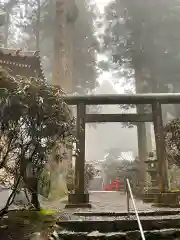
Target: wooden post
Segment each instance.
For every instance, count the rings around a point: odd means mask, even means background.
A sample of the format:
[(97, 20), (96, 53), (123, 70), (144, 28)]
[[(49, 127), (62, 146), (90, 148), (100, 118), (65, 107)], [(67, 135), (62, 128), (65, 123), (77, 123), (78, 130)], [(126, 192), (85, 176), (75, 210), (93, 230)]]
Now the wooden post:
[[(147, 140), (146, 130), (146, 126), (145, 122), (141, 123), (137, 123), (137, 127), (138, 145), (138, 154), (141, 165), (140, 163), (140, 189), (141, 193), (144, 193), (144, 189), (146, 178), (146, 170), (145, 163), (148, 157)], [(145, 113), (144, 105), (143, 104), (139, 104), (138, 106), (137, 104), (137, 113), (140, 115)]]
[(81, 103), (77, 105), (77, 120), (76, 124), (77, 138), (77, 146), (76, 148), (78, 152), (77, 153), (76, 161), (75, 166), (75, 192), (78, 193), (84, 193), (85, 187), (84, 180), (85, 162), (85, 119), (86, 109), (85, 104)]
[(127, 182), (127, 179), (125, 179), (125, 183), (126, 193), (127, 207), (127, 215), (129, 219), (130, 216), (130, 196)]
[(91, 205), (90, 203), (89, 205), (89, 195), (85, 190), (85, 125), (86, 109), (86, 105), (83, 103), (78, 103), (77, 106), (77, 113), (76, 124), (77, 138), (76, 151), (77, 151), (76, 155), (75, 168), (75, 193), (71, 194), (69, 194), (69, 201), (67, 205), (65, 206), (68, 208), (75, 208), (79, 207), (81, 208), (85, 207), (85, 208), (89, 207), (90, 209)]
[(160, 192), (167, 192), (168, 190), (168, 179), (166, 159), (165, 148), (164, 134), (163, 127), (162, 111), (160, 102), (157, 101), (152, 104), (152, 108), (153, 120), (155, 136), (156, 147), (157, 163), (158, 161), (157, 167), (158, 165), (158, 177)]

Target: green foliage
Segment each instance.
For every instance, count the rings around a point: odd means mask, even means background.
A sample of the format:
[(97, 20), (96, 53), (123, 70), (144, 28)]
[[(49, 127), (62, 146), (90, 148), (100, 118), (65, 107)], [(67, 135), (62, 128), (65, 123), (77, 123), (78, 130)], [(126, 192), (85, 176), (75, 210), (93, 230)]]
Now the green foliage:
[(45, 216), (48, 215), (53, 215), (57, 213), (55, 210), (41, 209), (40, 214)]
[(170, 164), (174, 164), (180, 167), (180, 119), (175, 119), (171, 121), (164, 127), (165, 137), (166, 151), (169, 163)]
[(88, 164), (88, 162), (85, 166), (85, 179), (87, 183), (88, 184), (90, 180), (94, 180), (92, 179), (94, 178), (96, 174), (96, 170), (94, 166), (92, 164)]
[[(174, 91), (178, 91), (179, 87), (178, 80), (180, 75), (179, 64), (180, 57), (179, 28), (180, 21), (179, 14), (179, 4), (176, 0), (170, 1), (165, 0), (156, 1), (154, 0), (149, 2), (141, 0), (126, 0), (120, 1), (116, 0), (107, 7), (106, 17), (109, 23), (106, 30), (104, 39), (105, 46), (105, 50), (111, 51), (112, 55), (113, 61), (120, 66), (120, 69), (130, 69), (135, 70), (124, 76), (126, 79), (131, 80), (135, 73), (141, 73), (143, 80), (143, 92), (167, 92), (168, 90), (167, 84), (172, 84), (174, 87)], [(122, 71), (118, 71), (123, 75)]]
[[(86, 188), (89, 184), (89, 181), (94, 179), (95, 175), (96, 177), (97, 172), (95, 168), (92, 164), (87, 163), (86, 165), (85, 163), (85, 178)], [(69, 191), (74, 191), (75, 188), (74, 183), (75, 185), (74, 179), (75, 181), (75, 173), (74, 169), (69, 169), (69, 171), (67, 175), (67, 186)]]
[(44, 80), (32, 78), (28, 79), (17, 77), (16, 79), (9, 76), (5, 71), (1, 70), (0, 73), (0, 88), (5, 88), (7, 89), (1, 97), (0, 102), (0, 169), (4, 169), (9, 173), (9, 177), (20, 175), (24, 182), (26, 187), (31, 191), (37, 191), (36, 179), (38, 180), (52, 154), (53, 148), (61, 148), (62, 144), (67, 148), (71, 147), (70, 143), (72, 143), (74, 130), (74, 120), (67, 105), (62, 98), (62, 93), (60, 89), (48, 85)]
[(96, 78), (97, 78), (96, 63), (96, 52), (99, 48), (99, 44), (94, 34), (95, 30), (93, 21), (95, 20), (95, 13), (96, 9), (90, 6), (91, 0), (75, 0), (76, 4), (79, 10), (79, 14), (74, 27), (74, 46), (73, 50), (74, 58), (74, 70), (73, 74), (74, 86), (74, 91), (81, 94), (87, 93), (90, 90), (94, 89), (97, 85)]
[[(16, 26), (21, 30), (21, 36), (18, 43), (22, 48), (26, 48), (30, 50), (40, 50), (42, 56), (44, 60), (44, 66), (46, 75), (49, 81), (51, 81), (51, 76), (52, 70), (53, 56), (54, 32), (56, 31), (54, 22), (55, 18), (55, 2), (57, 1), (45, 0), (41, 1), (37, 0), (32, 0), (30, 1), (24, 0), (20, 3), (23, 7), (17, 10), (17, 13), (20, 13), (21, 18), (17, 21)], [(73, 72), (73, 92), (81, 93), (85, 93), (92, 89), (96, 86), (96, 70), (95, 51), (98, 47), (98, 43), (94, 35), (94, 30), (93, 21), (95, 17), (93, 13), (94, 9), (90, 8), (90, 1), (82, 0), (76, 0), (75, 3), (78, 10), (77, 20), (68, 24), (72, 24), (73, 38), (74, 43), (73, 48), (74, 65), (72, 70)], [(24, 7), (26, 11), (24, 14)]]
[(1, 221), (1, 229), (3, 229), (3, 231), (1, 231), (1, 235), (2, 239), (7, 239), (9, 236), (10, 240), (15, 238), (15, 235), (18, 239), (22, 238), (27, 239), (31, 238), (35, 238), (35, 239), (40, 237), (38, 233), (43, 233), (44, 237), (46, 236), (47, 239), (49, 239), (51, 235), (56, 229), (55, 225), (57, 221), (58, 215), (54, 212), (49, 213), (51, 214), (46, 214), (46, 211), (43, 210), (39, 212), (31, 210), (27, 210), (23, 209), (24, 210), (13, 210), (8, 212), (7, 217), (3, 218)]

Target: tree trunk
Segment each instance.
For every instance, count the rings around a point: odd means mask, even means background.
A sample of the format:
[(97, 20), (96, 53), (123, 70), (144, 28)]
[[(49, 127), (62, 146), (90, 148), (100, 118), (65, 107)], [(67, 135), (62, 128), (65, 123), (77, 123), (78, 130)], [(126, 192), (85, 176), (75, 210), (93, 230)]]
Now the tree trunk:
[(30, 188), (31, 194), (31, 201), (32, 205), (36, 208), (35, 209), (39, 211), (40, 209), (40, 203), (38, 197), (38, 180), (37, 178), (33, 178), (31, 184), (32, 182), (31, 190)]
[(73, 58), (73, 28), (74, 22), (69, 20), (68, 19), (68, 15), (69, 11), (74, 4), (74, 0), (56, 0), (56, 4), (55, 25), (54, 46), (54, 54), (53, 75), (53, 84), (59, 86), (63, 89), (65, 93), (72, 93), (72, 80)]
[[(35, 209), (39, 211), (40, 209), (40, 203), (38, 199), (38, 174), (33, 172), (32, 165), (28, 170), (28, 166), (24, 164), (24, 160), (21, 160), (20, 165), (20, 175), (22, 178), (24, 182), (24, 187), (27, 188), (31, 195), (31, 202)], [(23, 152), (21, 158), (23, 159), (25, 152)], [(32, 162), (32, 159), (31, 160)]]
[[(140, 163), (140, 184), (141, 190), (143, 193), (144, 189), (145, 177), (146, 171), (145, 160), (147, 160), (148, 155), (147, 142), (146, 127), (146, 123), (138, 123), (137, 126), (138, 144), (138, 151)], [(143, 93), (143, 76), (142, 71), (138, 69), (135, 70), (136, 89), (136, 93)], [(137, 105), (137, 114), (144, 113), (144, 107), (143, 105), (139, 105), (138, 107)]]
[(4, 39), (3, 44), (6, 49), (8, 46), (9, 32), (10, 17), (10, 15), (7, 11), (6, 16), (6, 21), (4, 25)]
[[(75, 18), (73, 18), (75, 6), (75, 4), (74, 0), (56, 0), (55, 13), (55, 20), (54, 24), (55, 28), (54, 35), (54, 55), (52, 83), (54, 85), (60, 86), (65, 93), (68, 94), (68, 93), (72, 94), (73, 86), (73, 75), (72, 77), (73, 71), (73, 43), (74, 45), (73, 35)], [(68, 152), (68, 159), (62, 160), (67, 162), (68, 161), (70, 167), (72, 164), (72, 152), (70, 149)], [(52, 161), (54, 160), (52, 155)]]
[[(0, 28), (5, 25), (5, 21), (6, 17), (5, 12), (4, 13), (0, 7)], [(2, 47), (3, 46), (4, 38), (3, 34), (1, 32), (0, 37), (0, 47)]]
[(39, 52), (40, 48), (40, 24), (41, 18), (40, 20), (41, 16), (41, 4), (40, 0), (37, 0), (37, 7), (36, 22), (36, 50), (38, 50)]

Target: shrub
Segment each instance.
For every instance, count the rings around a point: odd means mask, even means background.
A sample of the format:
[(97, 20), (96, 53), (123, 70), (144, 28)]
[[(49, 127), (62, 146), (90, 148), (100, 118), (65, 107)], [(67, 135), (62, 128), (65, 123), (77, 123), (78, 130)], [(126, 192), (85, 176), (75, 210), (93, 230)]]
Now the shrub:
[(8, 204), (11, 202), (17, 189), (21, 181), (31, 194), (31, 202), (38, 210), (40, 207), (38, 197), (38, 185), (41, 175), (55, 148), (57, 149), (64, 145), (68, 148), (70, 147), (73, 140), (74, 122), (71, 112), (67, 105), (63, 100), (61, 89), (49, 85), (42, 79), (31, 78), (29, 79), (20, 77), (12, 78), (6, 71), (2, 70), (0, 72), (0, 88), (7, 89), (1, 94), (0, 101), (0, 169), (4, 170), (15, 179), (13, 186), (13, 192), (12, 197)]

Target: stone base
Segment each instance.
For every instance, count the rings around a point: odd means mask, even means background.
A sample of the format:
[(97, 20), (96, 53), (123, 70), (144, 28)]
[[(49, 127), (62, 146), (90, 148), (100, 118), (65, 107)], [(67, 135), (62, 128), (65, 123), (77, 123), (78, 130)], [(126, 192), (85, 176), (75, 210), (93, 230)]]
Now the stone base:
[(92, 205), (89, 203), (84, 203), (70, 204), (69, 203), (65, 205), (65, 208), (92, 208)]
[[(74, 233), (75, 232), (87, 232), (91, 233), (96, 231), (95, 235), (91, 238), (83, 238), (82, 235), (81, 235), (77, 237), (70, 238), (64, 237), (64, 239), (94, 239), (108, 239), (97, 235), (97, 232), (102, 233), (111, 233), (109, 239), (114, 239), (113, 236), (114, 233), (121, 232), (121, 233), (128, 232), (130, 235), (126, 238), (125, 238), (124, 234), (122, 238), (114, 238), (116, 239), (133, 239), (131, 240), (137, 239), (141, 239), (140, 235), (137, 236), (137, 235), (132, 238), (130, 238), (131, 232), (132, 231), (136, 231), (136, 233), (140, 234), (139, 227), (135, 218), (128, 219), (124, 218), (121, 218), (121, 220), (114, 220), (113, 218), (110, 220), (96, 220), (98, 219), (93, 217), (89, 220), (81, 221), (79, 219), (68, 221), (62, 221), (60, 218), (60, 221), (57, 221), (57, 225), (59, 225), (62, 229), (66, 229)], [(172, 229), (178, 229), (179, 231), (180, 225), (179, 217), (177, 214), (176, 217), (172, 219), (172, 216), (167, 216), (164, 218), (161, 216), (146, 218), (141, 219), (141, 221), (143, 228), (144, 232), (148, 233), (153, 230), (160, 230), (165, 229), (171, 232), (172, 232)], [(157, 234), (155, 238), (152, 238), (148, 237), (145, 239), (170, 239), (168, 240), (175, 239), (179, 239), (178, 237), (176, 238), (177, 235), (174, 236), (174, 238), (161, 238)]]
[(180, 193), (178, 192), (168, 192), (166, 193), (162, 193), (158, 194), (156, 200), (155, 205), (159, 207), (164, 207), (179, 208), (180, 206)]
[(89, 193), (70, 193), (68, 196), (68, 205), (67, 203), (65, 207), (68, 208), (91, 208), (91, 204), (89, 202)]
[(157, 193), (145, 193), (143, 194), (141, 200), (142, 198), (143, 202), (148, 203), (154, 203), (156, 201), (157, 197)]

